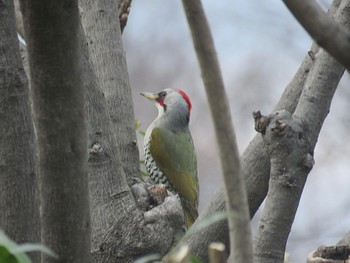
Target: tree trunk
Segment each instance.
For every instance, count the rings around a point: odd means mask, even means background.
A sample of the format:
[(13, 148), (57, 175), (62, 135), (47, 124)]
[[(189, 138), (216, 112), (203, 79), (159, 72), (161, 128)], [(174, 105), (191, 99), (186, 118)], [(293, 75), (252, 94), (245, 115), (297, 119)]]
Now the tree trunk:
[(77, 1), (65, 0), (44, 2), (30, 1), (21, 1), (29, 58), (31, 89), (33, 101), (34, 117), (38, 139), (39, 163), (39, 182), (41, 205), (42, 229), (42, 242), (58, 254), (59, 260), (48, 256), (43, 256), (43, 262), (90, 262), (90, 223), (88, 191), (87, 158), (87, 142), (85, 110), (85, 90), (82, 84), (79, 47), (79, 14)]
[(133, 103), (129, 80), (125, 54), (123, 49), (121, 35), (118, 12), (118, 1), (103, 1), (85, 0), (80, 2), (83, 10), (82, 22), (85, 32), (90, 53), (91, 61), (101, 89), (102, 90), (111, 123), (111, 131), (117, 143), (123, 169), (130, 186), (136, 180), (140, 178), (139, 166), (139, 155), (134, 127), (134, 116)]
[(164, 203), (152, 209), (148, 206), (144, 207), (138, 206), (127, 182), (140, 181), (138, 155), (135, 133), (133, 129), (133, 117), (132, 100), (125, 60), (125, 55), (122, 48), (120, 30), (115, 2), (107, 1), (98, 2), (82, 1), (81, 4), (84, 29), (88, 37), (82, 44), (81, 48), (85, 55), (83, 59), (84, 71), (84, 81), (88, 89), (87, 106), (89, 130), (89, 181), (91, 201), (92, 231), (92, 253), (95, 262), (134, 262), (137, 258), (147, 254), (154, 253), (162, 255), (168, 252), (175, 239), (182, 230), (183, 217), (181, 205), (175, 197), (167, 197)]
[[(10, 238), (19, 243), (28, 242), (39, 242), (40, 236), (39, 209), (35, 163), (35, 143), (34, 130), (32, 121), (28, 86), (28, 82), (22, 65), (15, 25), (15, 19), (13, 1), (9, 0), (2, 2), (0, 10), (0, 212), (0, 228), (4, 230)], [(33, 262), (39, 262), (39, 255), (32, 257)]]

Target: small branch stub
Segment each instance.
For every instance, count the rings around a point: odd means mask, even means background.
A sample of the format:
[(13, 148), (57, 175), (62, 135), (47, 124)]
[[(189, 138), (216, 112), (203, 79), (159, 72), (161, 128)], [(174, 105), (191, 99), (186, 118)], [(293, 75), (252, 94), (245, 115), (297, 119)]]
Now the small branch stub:
[(266, 128), (269, 123), (269, 120), (266, 116), (262, 116), (260, 111), (256, 111), (258, 112), (253, 112), (253, 116), (255, 124), (255, 130), (260, 133), (265, 134)]
[(147, 190), (151, 198), (151, 202), (155, 205), (153, 206), (157, 206), (163, 203), (165, 199), (168, 195), (167, 189), (166, 189), (165, 185), (159, 184), (155, 184), (157, 185), (152, 185), (147, 188)]
[(348, 246), (331, 246), (327, 247), (323, 246), (317, 249), (317, 250), (310, 253), (307, 259), (307, 263), (336, 263), (341, 262), (350, 263), (350, 247)]
[(178, 252), (169, 256), (166, 261), (168, 263), (190, 263), (190, 253), (189, 248), (187, 245), (183, 245)]
[(121, 1), (119, 6), (118, 8), (118, 12), (120, 24), (121, 31), (123, 34), (123, 31), (126, 25), (128, 20), (128, 16), (130, 12), (131, 4), (132, 0), (124, 0), (122, 1)]
[(227, 262), (227, 258), (225, 250), (225, 246), (223, 243), (219, 242), (214, 242), (210, 244), (208, 248), (209, 262), (212, 263), (225, 263)]

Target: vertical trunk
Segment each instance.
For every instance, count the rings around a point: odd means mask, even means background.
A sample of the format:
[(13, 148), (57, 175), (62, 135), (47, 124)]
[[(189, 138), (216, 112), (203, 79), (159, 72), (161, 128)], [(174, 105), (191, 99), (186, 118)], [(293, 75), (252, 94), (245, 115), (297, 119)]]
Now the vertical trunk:
[(117, 1), (103, 1), (85, 0), (80, 2), (83, 10), (82, 22), (87, 38), (90, 55), (94, 70), (104, 95), (109, 116), (111, 121), (112, 131), (118, 144), (118, 150), (124, 171), (130, 185), (133, 183), (133, 179), (140, 176), (139, 169), (139, 155), (134, 128), (134, 116), (132, 96), (130, 86), (125, 54), (122, 45), (118, 12), (117, 5)]
[(85, 109), (85, 90), (81, 80), (79, 44), (79, 14), (77, 1), (65, 0), (59, 1), (49, 0), (44, 2), (38, 1), (21, 1), (22, 6), (28, 50), (35, 125), (38, 139), (39, 161), (39, 183), (41, 203), (42, 223), (42, 242), (59, 255), (59, 260), (44, 256), (43, 262), (80, 262), (85, 263), (90, 261), (90, 222), (88, 194), (87, 159), (87, 143)]
[[(29, 242), (39, 242), (40, 232), (39, 216), (36, 175), (34, 156), (35, 156), (34, 141), (34, 130), (31, 118), (31, 113), (29, 97), (28, 82), (22, 66), (17, 36), (15, 26), (15, 21), (13, 1), (7, 0), (2, 3), (0, 10), (0, 212), (0, 229), (2, 229), (13, 239), (18, 243)], [(37, 254), (36, 257), (32, 257), (33, 261), (37, 263), (39, 258)]]
[[(146, 212), (138, 207), (125, 178), (131, 179), (139, 177), (139, 171), (138, 154), (133, 127), (133, 113), (131, 93), (129, 85), (124, 53), (122, 49), (116, 5), (114, 1), (104, 1), (91, 3), (91, 1), (81, 1), (83, 22), (87, 36), (87, 40), (83, 41), (81, 48), (83, 50), (84, 82), (87, 87), (87, 103), (89, 139), (89, 182), (91, 201), (92, 233), (92, 241), (91, 245), (94, 262), (134, 262), (137, 258), (150, 253), (166, 254), (176, 237), (182, 230), (182, 208), (176, 197), (167, 198), (166, 204), (158, 206), (151, 210)], [(151, 214), (152, 221), (145, 220), (147, 213)]]

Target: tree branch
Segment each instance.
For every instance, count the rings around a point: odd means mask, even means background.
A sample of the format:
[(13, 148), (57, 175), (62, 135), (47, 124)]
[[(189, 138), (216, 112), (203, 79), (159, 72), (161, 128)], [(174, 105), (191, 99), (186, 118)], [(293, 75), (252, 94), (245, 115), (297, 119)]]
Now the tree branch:
[[(281, 142), (281, 137), (274, 138), (278, 144), (275, 148), (271, 149), (275, 144), (275, 140), (267, 141), (266, 146), (269, 150), (271, 158), (271, 174), (269, 190), (262, 218), (258, 230), (255, 253), (259, 262), (283, 262), (285, 246), (306, 179), (309, 172), (311, 158), (304, 156), (312, 156), (314, 151), (318, 136), (324, 121), (329, 112), (332, 99), (344, 70), (343, 66), (326, 52), (321, 49), (314, 57), (315, 63), (313, 72), (310, 73), (293, 115), (291, 123), (296, 122), (300, 128), (294, 125), (290, 125), (285, 121), (280, 122), (286, 125), (286, 133), (289, 131), (289, 126), (295, 131), (295, 136), (288, 136), (295, 148), (288, 146), (288, 143)], [(345, 6), (341, 4), (335, 15), (335, 19), (346, 24), (350, 23), (350, 17), (344, 10), (349, 10), (349, 6)], [(270, 129), (274, 128), (273, 125), (278, 126), (276, 122), (272, 122)], [(264, 141), (267, 137), (262, 130)], [(309, 145), (306, 146), (301, 143), (304, 141)], [(289, 154), (284, 156), (286, 150)], [(286, 134), (282, 134), (283, 138)], [(278, 228), (278, 232), (274, 231)]]
[(266, 117), (260, 115), (260, 112), (254, 114), (256, 130), (261, 133), (266, 147), (269, 153), (271, 161), (271, 171), (270, 176), (269, 189), (263, 214), (260, 221), (256, 239), (255, 250), (255, 260), (260, 263), (284, 262), (285, 248), (286, 244), (307, 176), (313, 165), (313, 158), (310, 153), (310, 146), (306, 136), (307, 130), (304, 129), (303, 124), (299, 119), (293, 118), (289, 111), (279, 111)]
[(226, 206), (227, 211), (234, 214), (228, 217), (231, 248), (232, 257), (234, 262), (253, 262), (252, 249), (252, 241), (247, 199), (244, 182), (240, 170), (240, 161), (229, 106), (213, 41), (209, 27), (200, 1), (190, 1), (184, 0), (183, 4), (188, 22), (190, 27), (197, 56), (200, 66), (203, 80), (213, 120), (219, 151), (225, 186)]
[[(304, 28), (317, 43), (333, 56), (349, 70), (350, 70), (350, 32), (347, 28), (331, 19), (322, 9), (316, 1), (312, 0), (283, 0), (284, 3)], [(349, 5), (349, 0), (342, 1), (342, 5)]]
[[(242, 170), (245, 180), (251, 218), (255, 213), (267, 195), (270, 170), (270, 160), (263, 143), (262, 139), (260, 135), (256, 135), (246, 148), (241, 157), (241, 164)], [(328, 67), (327, 63), (330, 55), (317, 56), (317, 60), (313, 59), (315, 57), (307, 54), (297, 72), (287, 86), (279, 101), (275, 106), (274, 111), (285, 109), (292, 113), (295, 111), (302, 91), (306, 85), (305, 83), (309, 76), (314, 72), (318, 72), (322, 75)], [(208, 260), (208, 256), (206, 247), (213, 241), (221, 241), (229, 248), (228, 226), (226, 221), (222, 221), (209, 226), (202, 231), (195, 233), (186, 240), (190, 247), (191, 251), (204, 260)], [(197, 220), (196, 219), (195, 225), (200, 223), (205, 218), (214, 213), (225, 209), (224, 186), (222, 185), (216, 192)], [(333, 73), (337, 76), (344, 71), (336, 66), (334, 72), (329, 72), (322, 78), (325, 84), (331, 78)], [(334, 0), (328, 15), (333, 16), (339, 5), (339, 0)], [(313, 44), (311, 50), (311, 54), (317, 55), (319, 51), (317, 45)], [(312, 85), (316, 78), (308, 79), (308, 86)], [(337, 85), (333, 81), (331, 86)], [(316, 62), (320, 65), (315, 67)]]

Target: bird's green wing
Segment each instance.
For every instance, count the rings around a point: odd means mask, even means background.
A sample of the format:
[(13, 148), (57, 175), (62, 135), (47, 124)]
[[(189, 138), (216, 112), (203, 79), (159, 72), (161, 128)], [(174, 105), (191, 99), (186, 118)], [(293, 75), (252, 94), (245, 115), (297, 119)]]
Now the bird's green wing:
[(192, 215), (195, 220), (198, 215), (197, 209), (198, 207), (198, 196), (199, 190), (197, 174), (197, 164), (194, 146), (191, 136), (189, 132), (174, 132), (170, 130), (162, 128), (154, 128), (151, 134), (150, 152), (158, 167), (164, 172), (168, 179), (174, 187), (177, 193), (179, 194), (183, 204)]

